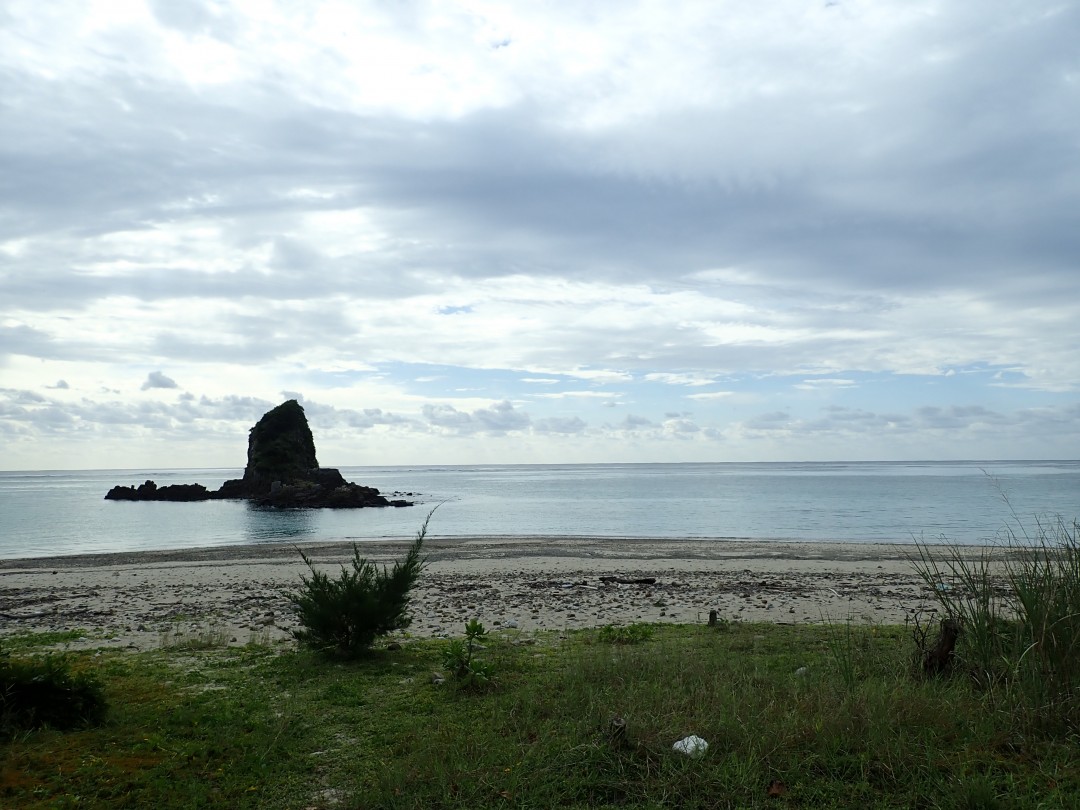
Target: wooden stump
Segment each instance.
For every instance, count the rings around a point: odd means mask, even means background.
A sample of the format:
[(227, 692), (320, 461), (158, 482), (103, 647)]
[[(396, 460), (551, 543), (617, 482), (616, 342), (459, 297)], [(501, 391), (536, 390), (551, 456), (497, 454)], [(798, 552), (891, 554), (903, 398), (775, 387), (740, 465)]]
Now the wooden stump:
[(622, 717), (616, 716), (611, 718), (608, 729), (609, 740), (614, 747), (624, 747), (627, 743), (627, 733), (626, 722)]
[(926, 676), (937, 676), (945, 674), (950, 670), (953, 662), (955, 646), (960, 633), (960, 624), (958, 620), (952, 617), (941, 620), (938, 636), (933, 646), (926, 654), (922, 663), (923, 671)]

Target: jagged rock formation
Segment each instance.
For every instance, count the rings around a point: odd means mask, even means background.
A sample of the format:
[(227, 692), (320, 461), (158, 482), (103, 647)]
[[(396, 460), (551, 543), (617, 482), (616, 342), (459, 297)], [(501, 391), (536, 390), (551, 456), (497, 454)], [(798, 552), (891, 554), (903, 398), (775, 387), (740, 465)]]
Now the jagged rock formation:
[(287, 508), (357, 508), (373, 506), (411, 506), (411, 502), (386, 499), (377, 489), (347, 482), (337, 469), (319, 467), (313, 437), (302, 406), (295, 400), (288, 400), (265, 414), (250, 431), (246, 465), (243, 478), (228, 480), (214, 493), (198, 484), (157, 487), (151, 480), (137, 487), (114, 486), (104, 497), (109, 500), (148, 500), (193, 501), (213, 499), (248, 499), (263, 505)]
[(136, 488), (132, 486), (115, 486), (106, 494), (106, 499), (113, 500), (127, 500), (136, 501), (153, 500), (183, 502), (208, 500), (212, 495), (202, 484), (180, 484), (158, 487), (154, 481), (148, 480)]

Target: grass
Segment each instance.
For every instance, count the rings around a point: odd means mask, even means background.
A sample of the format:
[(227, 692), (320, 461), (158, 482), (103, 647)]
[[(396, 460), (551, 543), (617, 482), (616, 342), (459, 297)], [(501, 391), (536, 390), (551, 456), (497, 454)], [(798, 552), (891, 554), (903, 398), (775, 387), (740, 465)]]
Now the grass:
[(1030, 535), (1020, 526), (1006, 532), (1003, 543), (971, 559), (956, 548), (947, 548), (943, 556), (924, 546), (918, 546), (917, 570), (932, 589), (947, 615), (959, 620), (962, 630), (956, 653), (961, 669), (990, 697), (994, 707), (1026, 722), (1060, 733), (1080, 734), (1080, 524), (1059, 519), (1038, 522)]
[[(332, 661), (292, 647), (171, 647), (144, 653), (73, 653), (74, 666), (94, 672), (105, 685), (111, 711), (104, 726), (72, 732), (36, 731), (6, 743), (0, 763), (0, 805), (25, 808), (84, 807), (419, 808), (632, 807), (995, 808), (1076, 807), (1080, 783), (1075, 767), (1076, 739), (1020, 723), (968, 678), (925, 682), (910, 678), (911, 637), (906, 627), (737, 625), (725, 628), (661, 625), (634, 644), (609, 643), (598, 630), (528, 637), (506, 630), (488, 635), (483, 656), (498, 669), (497, 687), (480, 692), (432, 682), (431, 672), (441, 668), (446, 642), (409, 640), (396, 652), (378, 648), (356, 662)], [(674, 752), (671, 744), (691, 733), (709, 741), (708, 753), (697, 760)], [(625, 739), (608, 735), (615, 716), (625, 721)]]
[(212, 625), (208, 628), (185, 632), (185, 630), (177, 625), (162, 632), (159, 639), (160, 647), (193, 650), (203, 650), (224, 647), (229, 643), (230, 633), (223, 627)]
[(11, 656), (8, 651), (0, 649), (0, 740), (5, 740), (31, 730), (46, 727), (69, 729), (96, 724), (105, 716), (107, 705), (99, 679), (92, 673), (78, 667), (66, 656), (51, 654), (40, 656)]
[(79, 630), (31, 632), (9, 635), (2, 637), (2, 650), (9, 652), (19, 652), (31, 650), (38, 648), (52, 647), (87, 638), (86, 632), (80, 629)]
[(648, 640), (652, 635), (652, 628), (649, 624), (637, 623), (626, 625), (606, 625), (601, 627), (598, 632), (598, 640), (614, 644), (636, 644)]

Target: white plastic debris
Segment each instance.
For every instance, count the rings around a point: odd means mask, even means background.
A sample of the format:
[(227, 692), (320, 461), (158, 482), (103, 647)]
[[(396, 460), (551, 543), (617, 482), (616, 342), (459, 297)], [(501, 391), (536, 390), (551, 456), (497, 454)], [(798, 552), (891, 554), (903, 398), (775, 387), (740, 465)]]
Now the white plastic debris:
[(709, 746), (707, 741), (695, 735), (691, 735), (674, 743), (673, 748), (676, 751), (694, 757), (702, 757)]

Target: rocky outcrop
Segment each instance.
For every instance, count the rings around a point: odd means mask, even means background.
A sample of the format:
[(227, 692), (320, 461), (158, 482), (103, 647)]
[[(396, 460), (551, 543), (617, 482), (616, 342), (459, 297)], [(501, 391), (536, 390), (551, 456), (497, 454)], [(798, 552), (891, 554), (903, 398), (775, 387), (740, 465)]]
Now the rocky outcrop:
[(246, 465), (243, 478), (227, 480), (217, 491), (210, 492), (200, 484), (158, 486), (151, 480), (137, 487), (114, 486), (105, 497), (109, 500), (134, 500), (199, 501), (213, 499), (247, 499), (262, 505), (284, 508), (354, 508), (384, 506), (412, 506), (411, 501), (386, 499), (378, 490), (346, 481), (337, 469), (319, 467), (313, 437), (302, 406), (295, 400), (289, 400), (266, 413), (250, 431)]
[[(268, 495), (274, 482), (289, 484), (304, 481), (318, 481), (320, 472), (313, 437), (302, 406), (295, 400), (288, 400), (265, 414), (249, 432), (247, 459), (242, 485), (244, 491), (250, 498)], [(337, 471), (333, 470), (340, 482), (345, 483)], [(338, 480), (326, 482), (337, 486)]]
[(202, 484), (180, 484), (158, 487), (154, 481), (148, 480), (136, 488), (132, 486), (115, 486), (106, 494), (105, 499), (113, 500), (145, 501), (150, 500), (184, 502), (208, 500), (212, 495)]

